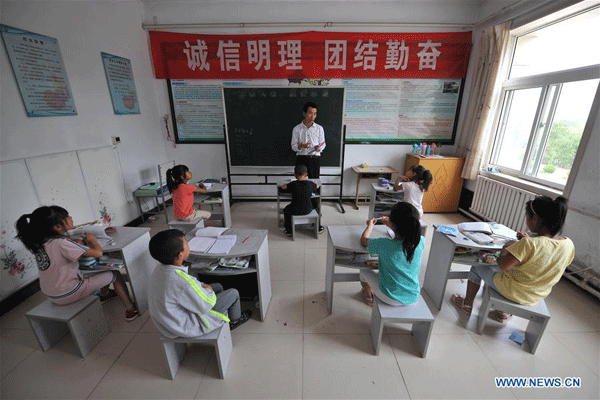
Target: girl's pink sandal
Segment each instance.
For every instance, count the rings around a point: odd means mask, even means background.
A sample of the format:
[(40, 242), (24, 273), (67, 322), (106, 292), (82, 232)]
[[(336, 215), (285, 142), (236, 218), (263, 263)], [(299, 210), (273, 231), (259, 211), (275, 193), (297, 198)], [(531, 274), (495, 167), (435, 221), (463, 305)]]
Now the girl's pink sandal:
[(451, 301), (455, 306), (461, 310), (466, 314), (470, 316), (472, 312), (472, 306), (470, 306), (464, 305), (464, 299), (461, 295), (457, 294), (453, 294), (451, 297)]

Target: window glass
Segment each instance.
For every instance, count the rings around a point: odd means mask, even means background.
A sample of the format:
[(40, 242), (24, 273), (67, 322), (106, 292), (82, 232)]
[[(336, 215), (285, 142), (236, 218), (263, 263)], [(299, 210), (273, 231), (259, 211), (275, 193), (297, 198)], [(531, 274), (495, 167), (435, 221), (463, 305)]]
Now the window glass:
[[(566, 83), (562, 85), (556, 109), (545, 147), (540, 155), (540, 162), (537, 171), (533, 170), (532, 175), (548, 181), (558, 183), (562, 185), (566, 184), (583, 132), (590, 111), (594, 96), (599, 79)], [(533, 152), (532, 157), (537, 156)]]
[(504, 105), (504, 117), (501, 123), (504, 127), (503, 134), (501, 140), (498, 144), (500, 146), (497, 159), (497, 164), (517, 171), (521, 170), (540, 96), (542, 88), (538, 88), (510, 91), (506, 93)]
[(517, 38), (516, 46), (510, 76), (512, 78), (535, 75), (593, 65), (600, 64), (600, 52), (597, 41), (600, 36), (600, 7), (592, 10), (523, 35)]

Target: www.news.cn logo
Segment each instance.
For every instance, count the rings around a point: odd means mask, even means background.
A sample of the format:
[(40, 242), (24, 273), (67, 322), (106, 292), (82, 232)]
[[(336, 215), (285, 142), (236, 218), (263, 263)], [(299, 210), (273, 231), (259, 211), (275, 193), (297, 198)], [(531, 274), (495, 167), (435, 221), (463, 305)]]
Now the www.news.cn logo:
[(564, 378), (556, 377), (496, 377), (495, 380), (496, 387), (501, 388), (512, 388), (510, 387), (519, 388), (577, 388), (581, 387), (581, 377), (568, 377)]

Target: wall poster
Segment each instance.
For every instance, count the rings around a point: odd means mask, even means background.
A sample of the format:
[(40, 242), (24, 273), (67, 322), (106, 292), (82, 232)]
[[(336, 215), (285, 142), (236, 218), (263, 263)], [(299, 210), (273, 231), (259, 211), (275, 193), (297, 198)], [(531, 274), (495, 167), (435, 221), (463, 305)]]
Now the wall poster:
[(114, 111), (115, 115), (140, 114), (140, 110), (134, 78), (130, 60), (103, 52), (101, 54)]
[(76, 110), (63, 60), (57, 39), (26, 31), (5, 25), (0, 24), (0, 31), (25, 107), (28, 117), (62, 116), (67, 115), (78, 115)]

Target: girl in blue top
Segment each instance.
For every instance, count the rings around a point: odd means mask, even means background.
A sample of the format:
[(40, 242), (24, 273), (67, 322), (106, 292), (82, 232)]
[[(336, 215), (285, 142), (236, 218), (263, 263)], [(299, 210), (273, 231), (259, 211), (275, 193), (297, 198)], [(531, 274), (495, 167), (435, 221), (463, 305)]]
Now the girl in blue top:
[(361, 237), (361, 244), (368, 248), (370, 254), (379, 254), (379, 272), (372, 270), (361, 269), (360, 276), (363, 288), (361, 292), (367, 304), (373, 305), (373, 293), (384, 303), (394, 306), (413, 304), (418, 301), (420, 294), (419, 275), (421, 264), (421, 257), (424, 249), (425, 237), (420, 236), (420, 214), (414, 206), (405, 202), (399, 202), (391, 210), (390, 216), (381, 218), (382, 222), (394, 231), (395, 238), (370, 238), (373, 227), (378, 220), (374, 219), (367, 221), (367, 226)]

